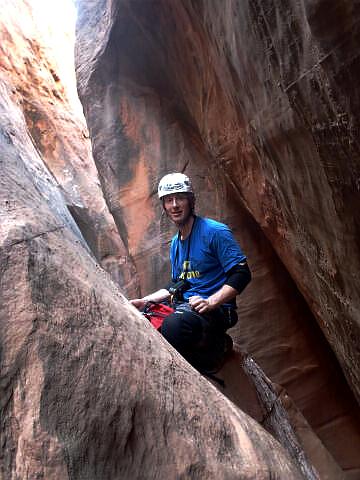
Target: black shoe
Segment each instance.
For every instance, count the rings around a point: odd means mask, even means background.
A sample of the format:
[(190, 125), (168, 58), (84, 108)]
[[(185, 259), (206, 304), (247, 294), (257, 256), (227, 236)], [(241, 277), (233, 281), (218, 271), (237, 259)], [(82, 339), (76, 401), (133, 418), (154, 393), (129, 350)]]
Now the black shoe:
[(224, 341), (225, 345), (224, 348), (224, 352), (225, 356), (231, 353), (233, 349), (233, 341), (230, 335), (229, 335), (225, 333), (224, 337)]
[(227, 334), (225, 334), (216, 339), (216, 341), (210, 348), (198, 351), (194, 354), (191, 362), (195, 368), (202, 373), (212, 375), (218, 372), (223, 366), (225, 362), (226, 358), (231, 352), (233, 348), (233, 343), (232, 338)]

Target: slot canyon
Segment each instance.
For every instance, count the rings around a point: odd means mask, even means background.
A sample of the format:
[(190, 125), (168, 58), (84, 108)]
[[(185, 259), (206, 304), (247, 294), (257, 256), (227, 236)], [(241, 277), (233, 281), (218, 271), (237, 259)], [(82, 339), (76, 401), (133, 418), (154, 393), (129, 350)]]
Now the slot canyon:
[[(0, 20), (0, 387), (0, 478), (6, 480), (265, 479), (360, 480), (360, 214), (360, 86), (360, 6), (356, 0), (85, 0), (54, 2), (39, 0), (11, 0), (3, 2)], [(219, 374), (222, 385), (198, 373), (127, 300), (161, 289), (170, 281), (169, 245), (177, 230), (165, 214), (156, 190), (161, 176), (171, 172), (184, 172), (193, 180), (197, 214), (229, 224), (247, 257), (253, 280), (237, 299), (239, 321), (229, 332), (235, 345)]]

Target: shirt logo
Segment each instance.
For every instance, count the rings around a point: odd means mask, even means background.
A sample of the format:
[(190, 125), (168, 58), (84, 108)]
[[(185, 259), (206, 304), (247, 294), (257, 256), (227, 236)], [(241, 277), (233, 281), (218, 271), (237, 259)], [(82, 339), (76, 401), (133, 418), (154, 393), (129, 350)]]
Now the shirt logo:
[(179, 277), (180, 279), (184, 279), (186, 278), (187, 280), (192, 279), (198, 278), (201, 276), (200, 272), (196, 270), (192, 271), (191, 268), (191, 262), (189, 261), (184, 261), (183, 264), (183, 270)]

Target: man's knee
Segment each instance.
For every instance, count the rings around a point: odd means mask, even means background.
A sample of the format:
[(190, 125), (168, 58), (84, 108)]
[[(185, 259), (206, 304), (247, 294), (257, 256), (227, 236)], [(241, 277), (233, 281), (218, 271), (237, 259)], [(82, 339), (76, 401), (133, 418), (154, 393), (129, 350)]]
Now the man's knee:
[(168, 342), (181, 353), (190, 349), (201, 340), (203, 327), (202, 326), (200, 318), (190, 312), (180, 313), (175, 312), (164, 319), (161, 329), (161, 332)]
[(181, 342), (182, 332), (183, 328), (181, 319), (178, 315), (174, 313), (165, 318), (161, 327), (161, 333), (166, 339), (170, 344), (177, 348)]

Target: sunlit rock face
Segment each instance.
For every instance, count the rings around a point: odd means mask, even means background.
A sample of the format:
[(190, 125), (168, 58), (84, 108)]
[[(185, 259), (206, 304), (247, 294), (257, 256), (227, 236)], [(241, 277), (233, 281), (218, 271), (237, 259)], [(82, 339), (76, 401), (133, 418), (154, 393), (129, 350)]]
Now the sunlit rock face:
[(80, 102), (77, 97), (73, 58), (75, 13), (70, 7), (70, 2), (57, 6), (38, 0), (30, 2), (20, 0), (13, 2), (7, 2), (3, 5), (0, 23), (0, 77), (12, 88), (12, 100), (23, 112), (32, 141), (46, 165), (58, 183), (70, 211), (97, 259), (119, 285), (135, 295), (136, 285), (133, 266), (107, 207), (101, 190), (97, 172), (92, 157), (90, 142)]
[[(78, 86), (89, 128), (95, 160), (108, 204), (135, 265), (143, 295), (168, 282), (168, 243), (174, 230), (162, 213), (156, 194), (157, 182), (162, 175), (171, 171), (184, 171), (192, 177), (197, 191), (197, 209), (200, 214), (217, 218), (231, 225), (248, 256), (254, 279), (239, 301), (240, 322), (232, 333), (236, 341), (253, 355), (271, 378), (286, 388), (320, 440), (325, 445), (349, 478), (356, 478), (360, 473), (357, 445), (360, 439), (358, 407), (349, 388), (359, 397), (359, 218), (356, 206), (359, 198), (358, 73), (359, 12), (352, 1), (196, 1), (157, 1), (137, 2), (80, 1), (76, 49)], [(352, 438), (345, 447), (343, 437)]]

